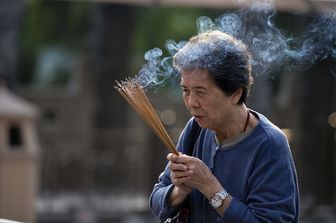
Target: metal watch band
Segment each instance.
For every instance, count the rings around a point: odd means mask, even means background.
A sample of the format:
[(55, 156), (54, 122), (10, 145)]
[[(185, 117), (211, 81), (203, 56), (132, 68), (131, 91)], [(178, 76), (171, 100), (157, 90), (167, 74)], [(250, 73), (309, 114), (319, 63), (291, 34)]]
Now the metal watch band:
[(216, 209), (223, 205), (224, 200), (228, 197), (229, 193), (224, 189), (214, 194), (209, 201), (209, 203)]
[(219, 197), (220, 195), (222, 199), (225, 200), (229, 194), (224, 188), (222, 191), (218, 192), (219, 193)]

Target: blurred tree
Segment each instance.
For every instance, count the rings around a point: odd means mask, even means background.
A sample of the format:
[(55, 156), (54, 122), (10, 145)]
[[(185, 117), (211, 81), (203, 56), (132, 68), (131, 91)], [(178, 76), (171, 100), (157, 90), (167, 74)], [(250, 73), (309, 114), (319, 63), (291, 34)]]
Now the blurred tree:
[(18, 53), (18, 32), (22, 19), (22, 15), (24, 7), (24, 0), (11, 1), (13, 0), (2, 0), (0, 4), (1, 4), (0, 13), (0, 73), (8, 76), (9, 86), (13, 85), (13, 80), (15, 80), (16, 70), (17, 65)]
[(300, 130), (297, 142), (297, 146), (300, 156), (297, 158), (301, 161), (298, 166), (298, 172), (300, 180), (302, 195), (313, 199), (313, 205), (335, 205), (335, 187), (334, 183), (335, 161), (335, 148), (334, 129), (328, 123), (328, 117), (334, 110), (336, 78), (331, 73), (330, 67), (334, 65), (336, 61), (332, 58), (327, 58), (326, 60), (320, 61), (307, 71), (301, 74), (300, 85), (298, 89), (299, 101), (298, 106), (300, 110), (298, 118)]
[[(40, 55), (46, 52), (51, 48), (65, 49), (69, 52), (76, 54), (80, 52), (83, 48), (87, 31), (88, 23), (88, 3), (59, 2), (57, 1), (38, 1), (35, 0), (26, 2), (25, 18), (21, 32), (21, 49), (18, 81), (22, 84), (31, 84), (38, 79), (36, 78), (37, 66), (39, 62)], [(70, 70), (65, 73), (60, 72), (60, 77), (56, 76), (54, 84), (58, 84), (63, 85), (68, 83), (63, 79), (70, 76)]]
[[(127, 73), (130, 62), (129, 58), (131, 53), (130, 42), (133, 37), (134, 21), (134, 11), (132, 7), (126, 5), (98, 4), (91, 8), (90, 19), (90, 30), (88, 42), (89, 69), (92, 76), (94, 92), (94, 109), (93, 126), (95, 130), (94, 141), (94, 148), (96, 155), (94, 176), (97, 189), (108, 189), (110, 190), (123, 188), (129, 180), (126, 167), (121, 169), (119, 168), (125, 164), (126, 159), (123, 155), (124, 147), (124, 133), (127, 114), (126, 105), (124, 101), (113, 87), (116, 80), (124, 79)], [(114, 180), (119, 178), (121, 180)]]
[(134, 34), (133, 44), (134, 52), (138, 55), (143, 58), (144, 52), (155, 47), (163, 49), (165, 44), (166, 40), (171, 39), (178, 41), (182, 40), (186, 40), (197, 33), (196, 23), (195, 22), (198, 17), (202, 15), (202, 11), (204, 10), (192, 8), (179, 8), (148, 7), (144, 8), (138, 8), (136, 15), (136, 21), (137, 21)]

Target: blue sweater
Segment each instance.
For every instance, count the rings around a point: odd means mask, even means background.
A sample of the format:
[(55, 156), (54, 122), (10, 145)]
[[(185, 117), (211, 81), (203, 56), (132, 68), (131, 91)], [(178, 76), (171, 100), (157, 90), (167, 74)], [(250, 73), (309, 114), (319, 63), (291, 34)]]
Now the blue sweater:
[[(197, 157), (205, 163), (223, 186), (233, 198), (232, 202), (222, 217), (214, 210), (207, 200), (198, 190), (194, 189), (189, 196), (191, 203), (191, 223), (210, 223), (214, 222), (237, 223), (268, 222), (273, 223), (298, 222), (299, 210), (299, 198), (296, 173), (294, 164), (287, 140), (284, 134), (264, 116), (258, 113), (251, 111), (259, 118), (259, 122), (249, 135), (237, 143), (225, 149), (221, 149), (216, 142), (214, 132), (208, 129), (202, 129), (194, 147), (193, 156)], [(159, 178), (159, 182), (155, 185), (150, 198), (150, 205), (153, 213), (163, 220), (174, 215), (179, 207), (170, 207), (168, 204), (170, 193), (173, 188), (170, 178), (170, 172), (167, 166)], [(183, 146), (191, 130), (191, 124), (194, 120), (190, 119), (180, 137), (177, 147), (179, 151), (185, 151)]]

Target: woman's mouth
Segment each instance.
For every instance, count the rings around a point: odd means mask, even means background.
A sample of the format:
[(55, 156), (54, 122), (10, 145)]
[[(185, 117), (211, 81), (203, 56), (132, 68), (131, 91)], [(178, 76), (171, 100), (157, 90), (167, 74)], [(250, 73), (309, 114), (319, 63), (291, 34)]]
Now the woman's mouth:
[(203, 118), (205, 116), (197, 115), (193, 115), (195, 118), (196, 119), (198, 120)]

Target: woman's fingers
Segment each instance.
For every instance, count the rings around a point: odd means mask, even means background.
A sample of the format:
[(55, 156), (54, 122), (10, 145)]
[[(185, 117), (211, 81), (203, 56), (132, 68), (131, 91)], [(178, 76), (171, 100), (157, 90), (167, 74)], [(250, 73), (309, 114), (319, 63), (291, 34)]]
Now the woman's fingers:
[(171, 178), (173, 178), (177, 179), (178, 178), (189, 177), (194, 173), (190, 170), (186, 171), (175, 171), (171, 172)]
[(180, 152), (179, 156), (171, 153), (167, 155), (167, 159), (169, 160), (169, 168), (171, 172), (170, 176), (173, 184), (175, 185), (179, 185), (187, 183), (191, 180), (195, 170), (197, 169), (196, 166), (197, 160), (194, 159), (194, 157), (188, 156), (181, 153)]
[(190, 180), (192, 178), (189, 176), (185, 176), (187, 177), (183, 177), (177, 178), (171, 177), (172, 183), (177, 186), (182, 185), (180, 184), (184, 184)]
[(169, 163), (169, 167), (171, 171), (186, 171), (188, 168), (185, 164), (170, 162)]

